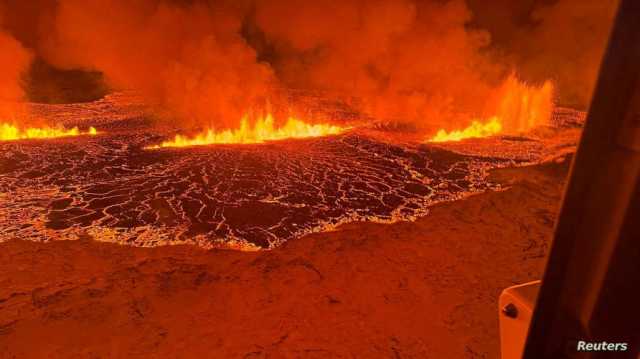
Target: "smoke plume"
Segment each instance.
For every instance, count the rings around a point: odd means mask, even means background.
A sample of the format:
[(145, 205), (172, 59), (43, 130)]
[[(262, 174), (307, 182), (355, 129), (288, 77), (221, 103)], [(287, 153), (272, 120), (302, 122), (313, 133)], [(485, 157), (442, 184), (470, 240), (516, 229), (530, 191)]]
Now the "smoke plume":
[(108, 82), (115, 88), (135, 90), (142, 93), (151, 102), (156, 103), (169, 110), (185, 124), (200, 124), (215, 127), (222, 127), (238, 121), (243, 113), (264, 99), (274, 78), (269, 66), (257, 62), (255, 52), (240, 35), (243, 9), (232, 1), (211, 3), (199, 2), (180, 3), (173, 1), (61, 0), (58, 5), (52, 37), (42, 45), (44, 57), (57, 66), (65, 68), (84, 68), (103, 72)]
[[(0, 96), (15, 100), (24, 96), (19, 81), (30, 60), (30, 50), (45, 62), (61, 69), (83, 69), (102, 73), (112, 89), (133, 89), (181, 125), (221, 128), (236, 127), (242, 115), (251, 110), (262, 110), (276, 96), (274, 90), (282, 87), (318, 90), (343, 98), (359, 110), (379, 120), (408, 122), (420, 129), (450, 128), (469, 124), (470, 118), (491, 116), (504, 111), (505, 103), (505, 87), (526, 94), (511, 74), (541, 86), (549, 79), (555, 83), (561, 103), (585, 109), (589, 100), (617, 1), (581, 0), (498, 0), (491, 6), (480, 0), (320, 0), (301, 3), (293, 0), (93, 0), (36, 0), (32, 1), (0, 0), (13, 16), (6, 23), (9, 32), (0, 32), (1, 65)], [(527, 122), (516, 118), (507, 128), (518, 130)], [(551, 98), (552, 91), (546, 86), (542, 99)]]
[(486, 6), (486, 2), (481, 0), (468, 0), (477, 15), (476, 22), (478, 26), (490, 29), (494, 42), (493, 50), (498, 50), (504, 58), (504, 62), (513, 67), (519, 74), (527, 79), (541, 82), (548, 79), (554, 82), (558, 90), (558, 99), (561, 104), (587, 110), (599, 68), (619, 0), (525, 0), (517, 2), (506, 0), (497, 0), (496, 6)]
[(538, 77), (546, 75), (552, 78), (563, 91), (563, 101), (571, 105), (587, 108), (595, 83), (604, 49), (608, 39), (618, 1), (587, 0), (577, 1), (560, 1), (551, 6), (542, 8), (532, 14), (537, 24), (532, 32), (530, 42), (520, 42), (524, 47), (519, 53), (521, 57), (528, 60), (521, 62), (522, 71)]
[(24, 93), (22, 85), (22, 78), (30, 63), (32, 56), (30, 52), (26, 49), (11, 35), (4, 30), (3, 23), (4, 10), (0, 3), (0, 97), (0, 122), (3, 120), (14, 120), (16, 108), (16, 102), (24, 100)]
[(311, 5), (297, 6), (290, 0), (263, 0), (257, 2), (256, 21), (280, 56), (272, 62), (281, 80), (290, 87), (317, 88), (358, 97), (363, 101), (363, 110), (377, 118), (410, 121), (420, 126), (429, 125), (436, 126), (452, 120), (457, 113), (482, 110), (483, 105), (502, 68), (481, 51), (490, 44), (490, 35), (485, 31), (465, 28), (472, 15), (462, 0), (446, 1), (375, 0), (317, 1)]

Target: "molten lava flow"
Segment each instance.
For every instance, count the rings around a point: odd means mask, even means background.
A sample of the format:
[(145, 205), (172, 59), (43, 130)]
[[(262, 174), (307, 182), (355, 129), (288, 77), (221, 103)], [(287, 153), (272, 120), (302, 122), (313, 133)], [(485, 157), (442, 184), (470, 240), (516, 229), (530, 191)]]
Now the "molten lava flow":
[(525, 132), (539, 126), (549, 125), (553, 108), (553, 100), (554, 86), (549, 80), (540, 86), (531, 86), (517, 79), (516, 75), (510, 75), (498, 91), (497, 103), (492, 111), (493, 115), (485, 123), (475, 120), (465, 129), (448, 132), (442, 129), (427, 142), (437, 142), (458, 141), (469, 138), (477, 138), (493, 136), (504, 132), (513, 134)]
[(469, 138), (475, 138), (486, 137), (498, 134), (502, 131), (502, 125), (500, 121), (497, 117), (493, 117), (487, 122), (483, 124), (474, 120), (470, 126), (462, 130), (455, 130), (447, 133), (445, 130), (439, 130), (436, 135), (429, 140), (429, 142), (439, 142), (458, 141)]
[(227, 130), (220, 132), (215, 132), (210, 129), (193, 137), (188, 137), (177, 134), (173, 140), (166, 141), (158, 145), (147, 147), (149, 149), (155, 149), (163, 147), (180, 147), (204, 145), (217, 144), (246, 144), (261, 143), (292, 138), (303, 138), (336, 135), (344, 132), (347, 128), (333, 125), (323, 124), (308, 124), (301, 120), (291, 117), (287, 121), (282, 127), (274, 127), (274, 119), (272, 115), (268, 115), (258, 119), (251, 128), (249, 124), (248, 116), (244, 116), (241, 121), (239, 128), (234, 130)]
[(0, 126), (0, 141), (28, 139), (37, 139), (52, 138), (87, 135), (96, 135), (97, 131), (94, 127), (90, 127), (88, 131), (84, 132), (75, 127), (71, 129), (65, 129), (61, 127), (51, 127), (47, 126), (41, 127), (33, 127), (22, 129), (16, 126), (6, 123), (2, 123)]

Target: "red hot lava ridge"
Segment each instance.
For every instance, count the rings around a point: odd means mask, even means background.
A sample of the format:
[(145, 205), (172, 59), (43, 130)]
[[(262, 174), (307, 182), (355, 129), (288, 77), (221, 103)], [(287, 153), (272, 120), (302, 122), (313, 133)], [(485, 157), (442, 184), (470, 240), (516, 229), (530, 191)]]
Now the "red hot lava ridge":
[[(210, 146), (149, 151), (143, 148), (157, 142), (160, 136), (144, 127), (139, 115), (110, 118), (96, 110), (84, 124), (95, 124), (104, 134), (96, 137), (0, 143), (0, 239), (22, 238), (38, 241), (87, 238), (140, 246), (191, 243), (206, 247), (225, 246), (246, 249), (271, 248), (309, 233), (332, 229), (342, 223), (353, 221), (389, 222), (414, 219), (427, 213), (429, 206), (438, 202), (454, 200), (473, 193), (500, 188), (499, 184), (488, 181), (488, 171), (493, 168), (529, 163), (574, 145), (576, 138), (563, 139), (552, 149), (541, 139), (504, 138), (488, 147), (503, 146), (528, 155), (523, 157), (508, 152), (483, 154), (481, 141), (452, 145), (402, 145), (380, 141), (356, 131), (337, 136), (255, 145), (231, 146)], [(555, 117), (566, 122), (581, 114), (568, 112)]]

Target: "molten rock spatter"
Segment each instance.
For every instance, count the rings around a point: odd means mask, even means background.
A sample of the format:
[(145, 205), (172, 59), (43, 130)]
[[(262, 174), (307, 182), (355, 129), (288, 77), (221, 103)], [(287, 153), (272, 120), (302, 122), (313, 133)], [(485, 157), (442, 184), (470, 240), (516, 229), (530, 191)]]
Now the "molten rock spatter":
[(93, 127), (89, 127), (89, 129), (85, 131), (81, 131), (77, 126), (70, 129), (66, 129), (62, 127), (48, 127), (50, 126), (19, 128), (21, 127), (6, 123), (0, 123), (0, 141), (18, 140), (27, 139), (40, 139), (89, 135), (94, 136), (99, 132)]

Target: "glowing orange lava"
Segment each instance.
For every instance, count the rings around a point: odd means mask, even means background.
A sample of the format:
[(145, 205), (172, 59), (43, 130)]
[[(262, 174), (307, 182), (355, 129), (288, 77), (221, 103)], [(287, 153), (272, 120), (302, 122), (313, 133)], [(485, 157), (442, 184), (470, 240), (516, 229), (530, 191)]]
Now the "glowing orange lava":
[(436, 135), (429, 140), (429, 142), (440, 142), (459, 141), (465, 139), (487, 137), (495, 135), (502, 131), (502, 125), (500, 121), (497, 117), (493, 117), (487, 122), (483, 124), (478, 121), (473, 121), (471, 125), (462, 130), (456, 130), (448, 132), (442, 129), (438, 131)]
[(497, 93), (497, 104), (493, 110), (494, 115), (483, 121), (477, 119), (472, 121), (471, 125), (463, 129), (448, 132), (443, 129), (438, 130), (435, 136), (431, 137), (427, 142), (436, 142), (459, 141), (469, 138), (479, 138), (492, 136), (502, 133), (516, 134), (525, 132), (539, 126), (549, 125), (554, 105), (553, 101), (554, 87), (550, 80), (539, 86), (531, 86), (517, 79), (516, 75), (511, 75), (506, 80)]
[(497, 108), (494, 112), (497, 117), (502, 121), (505, 133), (520, 133), (528, 131), (536, 127), (550, 125), (554, 104), (553, 100), (554, 88), (552, 81), (547, 81), (539, 86), (532, 86), (517, 79), (516, 75), (511, 75), (503, 84), (499, 92), (498, 97), (499, 98)]
[(0, 141), (18, 140), (27, 139), (39, 139), (52, 138), (87, 135), (96, 135), (97, 131), (94, 127), (90, 127), (87, 131), (82, 131), (77, 127), (67, 129), (60, 127), (48, 127), (50, 126), (21, 128), (7, 123), (0, 123)]
[(323, 124), (309, 124), (296, 118), (290, 117), (284, 125), (280, 127), (274, 127), (274, 119), (272, 115), (268, 115), (257, 119), (251, 127), (248, 116), (243, 117), (238, 129), (216, 132), (210, 129), (193, 137), (178, 135), (172, 140), (163, 142), (159, 145), (147, 147), (149, 149), (155, 149), (165, 147), (180, 147), (219, 144), (252, 144), (294, 138), (304, 138), (336, 135), (344, 132), (348, 128), (333, 125)]

